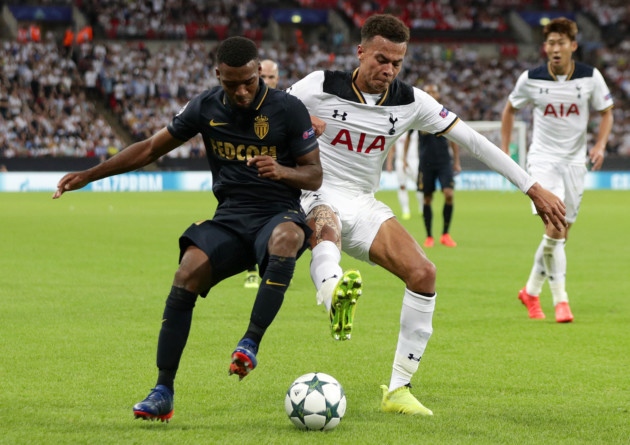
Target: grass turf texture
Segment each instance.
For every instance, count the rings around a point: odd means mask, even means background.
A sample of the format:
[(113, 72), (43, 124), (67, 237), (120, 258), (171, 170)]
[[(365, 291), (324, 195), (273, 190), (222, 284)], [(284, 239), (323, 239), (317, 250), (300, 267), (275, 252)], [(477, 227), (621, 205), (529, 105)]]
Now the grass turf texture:
[[(71, 193), (54, 202), (47, 193), (0, 194), (2, 229), (0, 233), (0, 379), (0, 443), (131, 444), (261, 443), (478, 444), (627, 444), (630, 418), (628, 265), (630, 261), (629, 193), (591, 190), (584, 195), (582, 212), (568, 243), (568, 290), (576, 322), (562, 325), (555, 323), (548, 287), (541, 296), (547, 320), (530, 320), (516, 293), (524, 285), (543, 224), (529, 213), (527, 198), (517, 193), (458, 192), (451, 233), (459, 246), (452, 250), (438, 244), (427, 253), (438, 266), (438, 297), (433, 336), (413, 383), (418, 398), (436, 413), (432, 419), (380, 413), (380, 384), (388, 384), (397, 335), (403, 285), (383, 270), (343, 256), (343, 267), (358, 267), (364, 276), (364, 292), (358, 308), (352, 341), (335, 343), (330, 337), (326, 313), (316, 303), (308, 271), (310, 252), (302, 256), (282, 309), (261, 345), (258, 368), (241, 382), (227, 374), (230, 354), (245, 330), (255, 292), (243, 288), (244, 274), (224, 281), (196, 305), (192, 330), (176, 382), (175, 416), (170, 424), (133, 420), (131, 405), (145, 397), (155, 380), (155, 348), (163, 307), (178, 262), (177, 238), (190, 223), (212, 216), (214, 201), (210, 193)], [(338, 428), (328, 433), (300, 432), (288, 421), (283, 406), (285, 391), (296, 377), (313, 370), (329, 373), (342, 383), (348, 398), (348, 412)], [(420, 215), (414, 212), (412, 220), (403, 222), (419, 241), (425, 237)], [(434, 235), (441, 232), (441, 195), (434, 201)], [(397, 212), (396, 192), (382, 192), (378, 195)]]

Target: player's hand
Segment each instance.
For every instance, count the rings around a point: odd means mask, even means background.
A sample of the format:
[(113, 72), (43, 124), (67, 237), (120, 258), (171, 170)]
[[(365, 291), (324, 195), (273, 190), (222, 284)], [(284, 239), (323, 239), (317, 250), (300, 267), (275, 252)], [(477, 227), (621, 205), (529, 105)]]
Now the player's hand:
[(593, 147), (589, 153), (590, 170), (595, 171), (601, 169), (604, 161), (605, 145), (603, 148)]
[(527, 192), (527, 194), (533, 202), (538, 214), (546, 225), (551, 224), (559, 231), (563, 230), (567, 227), (566, 216), (566, 207), (561, 199), (551, 192), (543, 188), (539, 183), (535, 183)]
[(247, 165), (256, 167), (258, 171), (258, 176), (276, 181), (282, 180), (284, 177), (284, 171), (285, 167), (279, 164), (271, 156), (263, 155), (265, 156), (258, 155), (253, 157), (247, 161)]
[(311, 121), (316, 137), (318, 137), (322, 134), (324, 133), (326, 126), (326, 122), (319, 118), (314, 116), (311, 116)]
[(76, 190), (82, 188), (90, 182), (83, 173), (79, 172), (80, 173), (68, 173), (59, 181), (57, 185), (57, 189), (51, 198), (55, 199), (59, 198), (64, 192), (69, 191)]

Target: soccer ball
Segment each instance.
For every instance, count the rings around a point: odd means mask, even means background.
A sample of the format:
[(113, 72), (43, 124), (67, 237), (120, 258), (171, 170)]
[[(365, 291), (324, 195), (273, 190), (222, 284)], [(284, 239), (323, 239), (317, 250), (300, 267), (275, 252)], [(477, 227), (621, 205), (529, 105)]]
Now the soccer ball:
[(339, 424), (346, 411), (346, 398), (343, 388), (335, 378), (325, 373), (317, 372), (306, 374), (299, 377), (293, 382), (287, 391), (285, 399), (285, 411), (294, 425), (301, 429), (308, 430), (332, 430)]

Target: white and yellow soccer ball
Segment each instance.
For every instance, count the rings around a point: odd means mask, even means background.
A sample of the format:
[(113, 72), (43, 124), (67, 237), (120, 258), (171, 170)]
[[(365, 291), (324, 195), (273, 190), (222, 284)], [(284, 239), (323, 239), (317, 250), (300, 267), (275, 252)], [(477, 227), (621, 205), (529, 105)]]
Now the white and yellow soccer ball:
[(346, 411), (346, 396), (340, 383), (333, 377), (327, 374), (319, 372), (313, 372), (298, 377), (290, 386), (286, 393), (285, 402), (285, 409), (288, 416), (295, 426), (304, 430), (332, 430), (339, 424)]

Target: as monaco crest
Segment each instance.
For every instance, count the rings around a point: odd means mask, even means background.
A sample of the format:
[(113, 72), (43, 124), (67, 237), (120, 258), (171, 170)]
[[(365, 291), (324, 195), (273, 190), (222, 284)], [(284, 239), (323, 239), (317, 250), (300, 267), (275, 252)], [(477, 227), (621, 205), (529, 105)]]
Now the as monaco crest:
[(255, 118), (254, 129), (256, 134), (260, 139), (264, 139), (268, 133), (269, 129), (268, 117), (264, 116), (265, 115), (260, 115)]

